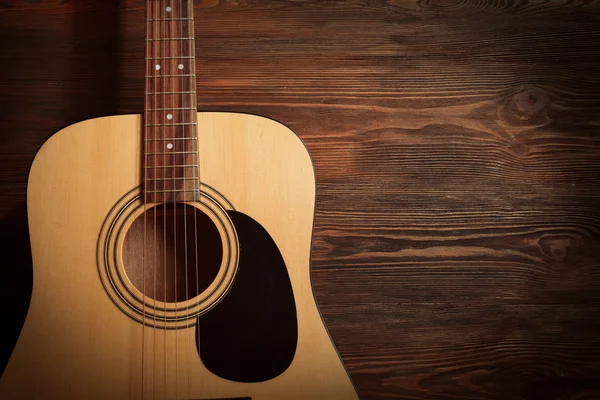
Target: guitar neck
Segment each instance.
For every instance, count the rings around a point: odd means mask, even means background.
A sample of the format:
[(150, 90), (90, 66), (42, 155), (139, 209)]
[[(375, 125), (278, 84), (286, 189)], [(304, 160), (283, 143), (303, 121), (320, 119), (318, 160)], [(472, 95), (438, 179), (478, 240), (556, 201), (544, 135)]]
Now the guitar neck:
[(198, 150), (196, 122), (197, 115), (195, 61), (194, 18), (193, 0), (154, 0), (146, 2), (146, 32), (145, 39), (146, 83), (145, 88), (143, 176), (144, 199), (146, 203), (193, 200), (198, 197), (199, 187)]

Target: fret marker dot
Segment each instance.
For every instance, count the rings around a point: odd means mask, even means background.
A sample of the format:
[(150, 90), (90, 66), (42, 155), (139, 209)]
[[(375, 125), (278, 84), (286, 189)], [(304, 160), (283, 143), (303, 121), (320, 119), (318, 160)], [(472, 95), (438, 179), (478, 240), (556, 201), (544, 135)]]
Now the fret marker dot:
[(172, 114), (167, 114), (166, 118), (169, 120), (172, 120), (173, 118)]
[(184, 65), (183, 64), (179, 64), (178, 67), (179, 70), (183, 70), (184, 69)]
[(157, 71), (161, 69), (161, 67), (158, 63), (155, 67), (155, 68)]
[(172, 7), (168, 6), (167, 8), (166, 6), (166, 11), (169, 12), (173, 11), (172, 10)]
[(173, 144), (171, 143), (169, 143), (166, 145), (167, 149), (171, 150), (173, 148)]

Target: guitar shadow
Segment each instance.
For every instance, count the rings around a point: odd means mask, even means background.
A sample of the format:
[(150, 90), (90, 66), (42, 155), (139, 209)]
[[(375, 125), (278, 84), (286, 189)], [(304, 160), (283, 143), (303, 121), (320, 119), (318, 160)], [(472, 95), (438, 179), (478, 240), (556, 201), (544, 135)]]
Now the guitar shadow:
[(2, 341), (0, 341), (0, 375), (2, 374), (18, 338), (26, 316), (30, 301), (33, 280), (31, 250), (27, 220), (26, 204), (22, 203), (0, 221), (0, 254), (3, 254), (4, 264), (0, 271), (0, 301), (6, 306), (2, 318)]
[[(54, 82), (64, 82), (57, 96), (44, 105), (53, 108), (61, 128), (76, 122), (95, 117), (119, 114), (119, 58), (121, 46), (120, 29), (121, 2), (115, 1), (98, 2), (93, 8), (87, 0), (75, 0), (57, 5), (55, 10), (38, 12), (30, 18), (25, 15), (17, 16), (22, 26), (17, 32), (24, 32), (24, 39), (17, 41), (22, 46), (35, 46), (33, 38), (29, 37), (31, 27), (42, 12), (58, 12), (70, 14), (68, 21), (57, 34), (55, 42), (48, 42), (60, 56), (49, 60), (36, 60), (40, 62), (54, 63), (54, 70), (59, 71), (66, 56), (67, 67), (60, 74), (50, 77)], [(0, 221), (0, 252), (3, 256), (3, 263), (0, 267), (0, 300), (5, 306), (0, 325), (0, 377), (4, 371), (24, 324), (30, 302), (33, 282), (33, 268), (27, 218), (26, 203), (5, 205), (12, 209)], [(30, 125), (48, 126), (48, 136), (56, 130), (56, 121), (41, 120), (42, 116), (32, 114)], [(25, 70), (28, 78), (45, 79), (34, 75), (35, 71)], [(0, 43), (12, 46), (8, 37), (2, 37)], [(7, 132), (12, 141), (18, 139), (17, 133)], [(24, 73), (17, 70), (9, 70), (8, 74), (15, 75)], [(37, 29), (32, 31), (43, 35), (47, 30)], [(69, 45), (67, 51), (61, 41), (67, 41)], [(8, 106), (20, 107), (18, 102)], [(23, 60), (16, 60), (14, 64), (18, 65)], [(36, 140), (44, 139), (37, 135)]]

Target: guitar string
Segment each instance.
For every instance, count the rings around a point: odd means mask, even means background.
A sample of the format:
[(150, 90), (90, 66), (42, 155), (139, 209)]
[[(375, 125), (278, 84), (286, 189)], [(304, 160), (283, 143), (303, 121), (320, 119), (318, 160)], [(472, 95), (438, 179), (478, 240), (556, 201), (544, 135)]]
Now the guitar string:
[[(156, 91), (157, 82), (156, 75), (156, 70), (152, 68), (152, 64), (148, 62), (148, 75), (152, 75), (151, 82), (152, 91)], [(153, 330), (152, 345), (152, 380), (151, 387), (152, 396), (154, 399), (154, 348), (155, 330)], [(156, 56), (154, 49), (154, 45), (153, 41), (148, 39), (146, 46), (148, 50), (149, 57), (154, 60)], [(146, 95), (149, 109), (153, 110), (157, 108), (155, 103), (156, 101), (155, 96)], [(148, 34), (148, 38), (151, 39), (156, 36), (156, 28), (155, 24), (151, 20)], [(154, 3), (150, 3), (147, 7), (150, 20), (155, 19)], [(146, 214), (146, 220), (152, 217), (152, 207), (151, 209), (147, 200), (144, 209)], [(156, 140), (152, 140), (152, 149), (149, 153), (151, 154), (155, 164), (156, 160)], [(154, 111), (148, 111), (148, 118), (151, 124), (156, 124), (156, 116)], [(148, 185), (147, 188), (151, 186), (153, 190), (156, 190), (156, 168), (153, 168), (152, 177), (153, 175), (152, 185)], [(152, 128), (146, 127), (148, 134), (151, 135), (152, 139), (156, 139), (156, 129)], [(146, 283), (144, 277), (144, 310), (146, 305)], [(146, 266), (145, 264), (141, 266), (145, 275)], [(152, 255), (152, 266), (154, 267), (155, 258)], [(145, 394), (145, 386), (142, 390), (142, 399)], [(152, 195), (146, 196), (147, 189), (145, 191), (146, 201), (148, 196), (152, 200)], [(154, 242), (151, 250), (154, 254)], [(152, 226), (153, 221), (149, 222)], [(145, 321), (145, 312), (144, 314), (144, 323)], [(147, 378), (150, 379), (150, 373)], [(147, 231), (145, 229), (145, 236)], [(151, 158), (147, 156), (147, 159)], [(152, 271), (147, 271), (151, 273)]]
[[(189, 302), (188, 267), (188, 250), (187, 227), (187, 184), (186, 179), (183, 179), (183, 210), (184, 232), (184, 260), (185, 282), (185, 289), (186, 313), (185, 318), (189, 317)], [(190, 397), (190, 367), (191, 363), (189, 351), (190, 347), (189, 334), (185, 334), (188, 338), (188, 350), (186, 353), (188, 358), (187, 379), (187, 397)], [(187, 149), (186, 130), (185, 111), (181, 113), (182, 123), (185, 123), (181, 127), (184, 149)], [(182, 0), (179, 0), (179, 5), (177, 18), (189, 17), (183, 15), (184, 6), (183, 5)], [(181, 97), (182, 107), (185, 107), (184, 98), (184, 79), (182, 75), (180, 82), (181, 86)], [(179, 43), (180, 56), (183, 56), (183, 40), (180, 38)], [(183, 24), (179, 23), (179, 37), (183, 39)], [(185, 152), (182, 152), (182, 165), (187, 165), (185, 158)], [(183, 167), (183, 177), (187, 178), (187, 167)], [(183, 69), (180, 69), (180, 74), (183, 75)]]
[[(157, 291), (157, 219), (156, 207), (157, 199), (156, 183), (154, 185), (153, 224), (153, 308), (155, 314), (153, 320), (153, 383), (152, 398), (155, 399), (156, 395), (156, 377), (157, 373), (156, 368), (156, 336), (157, 309), (156, 305)], [(157, 156), (157, 142), (155, 139), (153, 147), (154, 167), (154, 183), (157, 182), (157, 173), (158, 169)], [(154, 96), (154, 109), (160, 108), (160, 105), (158, 101), (158, 96)], [(160, 54), (156, 54), (155, 43), (152, 43), (152, 51), (154, 57), (160, 57)], [(163, 91), (161, 87), (160, 78), (155, 81), (158, 90)], [(160, 22), (158, 25), (158, 37), (160, 38), (162, 33)], [(156, 115), (156, 111), (153, 111), (155, 116), (155, 123), (158, 123), (158, 119)], [(155, 75), (160, 75), (159, 70), (155, 70)], [(155, 128), (154, 136), (159, 129), (159, 128)], [(155, 11), (155, 15), (159, 15), (159, 13)]]
[[(143, 214), (143, 233), (142, 256), (142, 324), (141, 328), (142, 332), (141, 351), (141, 398), (144, 399), (144, 381), (145, 331), (146, 301), (146, 286), (145, 281), (146, 259), (147, 223), (147, 192), (148, 182), (147, 178), (148, 168), (148, 151), (147, 141), (143, 141), (144, 151), (144, 176), (143, 205), (144, 209)], [(149, 38), (152, 31), (149, 19), (152, 17), (151, 6), (147, 4), (146, 9), (145, 37)], [(146, 41), (145, 45), (146, 67), (147, 72), (151, 66), (149, 60), (151, 56), (149, 46), (152, 42)], [(145, 80), (146, 93), (150, 93), (151, 80), (150, 73), (145, 73), (147, 77)], [(149, 95), (146, 95), (144, 101), (147, 108), (151, 108)], [(150, 118), (149, 111), (144, 114), (144, 125), (148, 124), (146, 119)], [(144, 127), (144, 136), (149, 139), (149, 128)]]
[[(177, 192), (175, 192), (177, 181), (173, 179), (173, 218), (174, 252), (173, 268), (174, 282), (174, 302), (178, 302), (177, 267)], [(177, 323), (174, 330), (175, 338), (175, 399), (179, 398), (178, 393), (178, 365), (179, 367), (178, 358), (179, 335)], [(172, 176), (173, 178), (177, 177), (176, 170), (176, 156), (173, 154), (172, 161), (173, 159)], [(172, 85), (173, 92), (177, 91), (175, 78), (168, 78)], [(177, 127), (174, 124), (171, 137), (177, 137)], [(178, 149), (175, 147), (179, 141), (174, 141), (172, 149), (175, 151), (183, 151), (183, 149)], [(174, 95), (171, 95), (174, 108), (177, 106)], [(178, 111), (177, 117), (181, 118), (182, 111)], [(173, 116), (175, 116), (175, 108), (171, 111)], [(169, 67), (173, 69), (172, 60)], [(169, 75), (173, 75), (173, 71), (169, 71)], [(176, 55), (174, 54), (169, 54), (169, 57)], [(179, 107), (182, 108), (184, 104), (180, 104)]]
[[(189, 42), (191, 60), (190, 71), (191, 76), (190, 79), (194, 87), (190, 87), (193, 93), (192, 103), (194, 106), (192, 111), (192, 115), (196, 124), (193, 125), (195, 129), (194, 134), (199, 136), (199, 127), (197, 119), (197, 90), (196, 71), (195, 32), (195, 25), (193, 0), (188, 6), (188, 14), (186, 17), (191, 18), (188, 22), (188, 37), (194, 38)], [(194, 237), (195, 259), (195, 266), (196, 296), (200, 296), (199, 283), (200, 285), (199, 264), (198, 237), (199, 235), (197, 221), (197, 210), (194, 206)], [(201, 205), (201, 173), (199, 144), (200, 138), (195, 141), (195, 146), (197, 166), (197, 178), (194, 179), (194, 188), (198, 197), (197, 200)], [(196, 343), (198, 356), (200, 356), (200, 313), (196, 319)]]
[[(164, 318), (163, 342), (164, 376), (164, 388), (165, 400), (167, 395), (167, 303), (167, 243), (167, 234), (166, 225), (167, 211), (166, 192), (168, 180), (167, 177), (167, 163), (168, 155), (164, 154), (162, 157), (163, 166), (162, 189), (163, 191), (160, 198), (163, 212), (163, 245), (162, 249), (163, 253), (163, 296)], [(165, 94), (161, 95), (162, 103), (158, 108), (168, 109), (170, 96), (166, 93), (170, 90), (166, 84), (165, 79), (160, 78), (162, 89), (160, 90)], [(167, 41), (161, 41), (159, 46), (162, 54), (160, 54), (161, 60), (170, 56), (168, 49), (168, 45)], [(161, 37), (170, 37), (168, 26), (162, 21), (158, 21), (162, 31)], [(163, 137), (168, 137), (169, 130), (169, 126), (162, 127), (163, 133)], [(165, 117), (165, 112), (161, 110), (161, 121), (166, 124)], [(164, 153), (164, 148), (161, 148), (161, 153)], [(161, 12), (164, 13), (164, 6)], [(165, 69), (168, 67), (165, 64)], [(164, 145), (164, 141), (161, 145)]]

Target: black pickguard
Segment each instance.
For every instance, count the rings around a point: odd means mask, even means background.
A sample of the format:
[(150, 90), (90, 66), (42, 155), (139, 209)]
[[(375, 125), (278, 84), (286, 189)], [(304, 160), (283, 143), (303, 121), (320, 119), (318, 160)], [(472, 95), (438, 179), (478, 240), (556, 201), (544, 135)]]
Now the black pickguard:
[(200, 356), (206, 368), (216, 375), (228, 380), (240, 382), (259, 382), (272, 379), (284, 372), (289, 366), (294, 358), (297, 342), (297, 314), (291, 284), (284, 261), (279, 250), (270, 235), (257, 221), (242, 213), (228, 211), (237, 231), (240, 247), (240, 260), (239, 269), (232, 287), (226, 297), (212, 310), (198, 319), (196, 337)]

